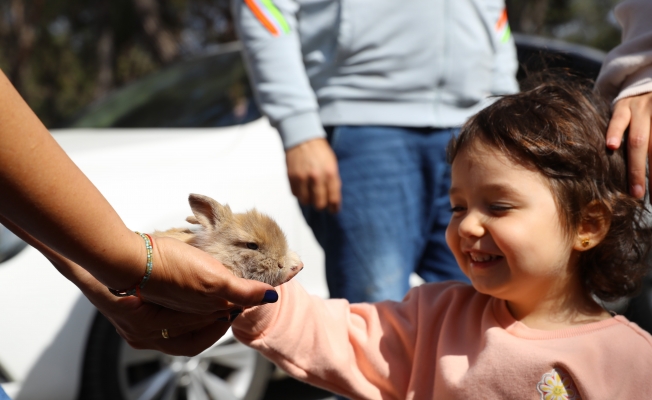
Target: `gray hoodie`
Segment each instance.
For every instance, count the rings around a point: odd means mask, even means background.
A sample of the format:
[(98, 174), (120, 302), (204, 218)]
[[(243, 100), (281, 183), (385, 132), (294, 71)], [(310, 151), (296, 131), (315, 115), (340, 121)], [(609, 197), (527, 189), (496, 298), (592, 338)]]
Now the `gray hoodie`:
[(323, 126), (350, 125), (381, 125), (415, 127), (456, 127), (488, 103), (488, 96), (517, 92), (518, 86), (515, 77), (517, 66), (515, 47), (507, 25), (504, 0), (232, 0), (233, 13), (256, 95), (263, 112), (280, 132), (286, 149), (310, 139), (324, 136)]

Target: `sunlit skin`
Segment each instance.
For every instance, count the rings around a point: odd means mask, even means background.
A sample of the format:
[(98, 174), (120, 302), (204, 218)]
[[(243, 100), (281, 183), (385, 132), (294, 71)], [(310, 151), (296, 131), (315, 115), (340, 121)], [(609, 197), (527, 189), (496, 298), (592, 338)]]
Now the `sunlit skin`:
[[(586, 294), (581, 289), (578, 277), (574, 272), (579, 252), (585, 250), (580, 244), (582, 232), (568, 232), (564, 229), (554, 196), (545, 177), (536, 170), (514, 162), (499, 151), (478, 140), (457, 154), (452, 166), (452, 180), (450, 198), (453, 214), (446, 233), (447, 242), (463, 272), (468, 276), (476, 290), (506, 301), (510, 311), (516, 319), (533, 328), (550, 330), (610, 318), (608, 314)], [(592, 237), (594, 246), (599, 239)]]

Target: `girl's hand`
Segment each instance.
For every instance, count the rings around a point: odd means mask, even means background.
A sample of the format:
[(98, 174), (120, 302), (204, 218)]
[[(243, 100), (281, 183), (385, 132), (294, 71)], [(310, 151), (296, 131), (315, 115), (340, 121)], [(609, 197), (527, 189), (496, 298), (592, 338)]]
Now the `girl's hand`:
[(643, 198), (645, 194), (646, 166), (648, 155), (652, 156), (652, 149), (650, 145), (652, 110), (652, 92), (644, 94), (625, 98), (618, 101), (615, 105), (611, 120), (608, 127), (606, 139), (608, 148), (614, 150), (619, 148), (625, 131), (629, 128), (629, 133), (627, 143), (627, 151), (630, 194), (638, 198)]
[[(274, 301), (277, 297), (273, 287), (264, 283), (235, 277), (227, 268), (208, 254), (178, 240), (164, 237), (153, 238), (153, 267), (151, 275), (141, 293), (145, 302), (154, 303), (176, 311), (207, 315), (237, 307), (246, 307)], [(143, 260), (143, 273), (146, 267)]]

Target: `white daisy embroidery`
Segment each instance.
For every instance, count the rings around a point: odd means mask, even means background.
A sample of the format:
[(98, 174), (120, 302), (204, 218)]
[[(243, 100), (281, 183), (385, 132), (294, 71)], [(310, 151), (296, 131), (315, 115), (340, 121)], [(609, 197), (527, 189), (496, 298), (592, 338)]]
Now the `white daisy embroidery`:
[(537, 390), (541, 395), (540, 400), (581, 400), (581, 396), (578, 392), (570, 375), (561, 369), (559, 368), (553, 368), (552, 370), (544, 374), (537, 385)]

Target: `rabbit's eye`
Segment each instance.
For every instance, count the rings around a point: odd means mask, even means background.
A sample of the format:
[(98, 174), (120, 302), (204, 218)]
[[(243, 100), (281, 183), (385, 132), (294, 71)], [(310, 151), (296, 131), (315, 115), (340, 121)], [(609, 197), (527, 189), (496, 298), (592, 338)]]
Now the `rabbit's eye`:
[(247, 248), (251, 249), (252, 250), (258, 250), (259, 246), (256, 243), (250, 242), (246, 244)]

